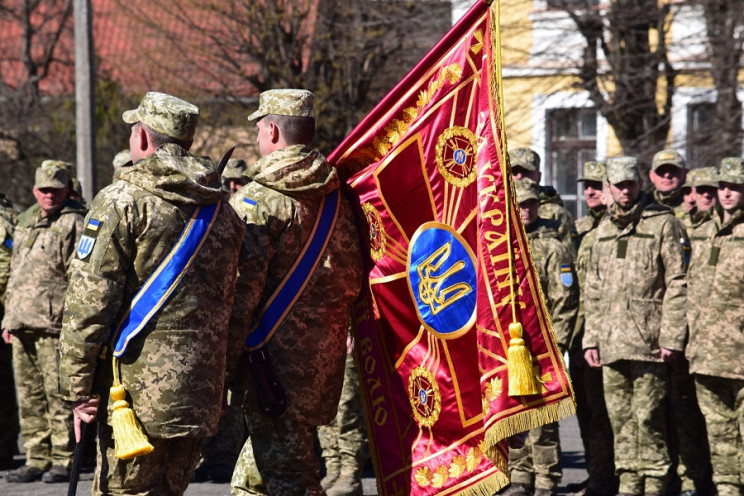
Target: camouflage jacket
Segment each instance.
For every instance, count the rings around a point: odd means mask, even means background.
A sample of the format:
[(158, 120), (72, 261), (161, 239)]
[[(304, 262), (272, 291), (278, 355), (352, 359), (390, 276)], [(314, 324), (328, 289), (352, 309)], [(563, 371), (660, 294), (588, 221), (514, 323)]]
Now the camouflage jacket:
[(16, 333), (24, 332), (53, 334), (58, 335), (62, 327), (62, 317), (65, 294), (68, 286), (67, 270), (72, 259), (77, 242), (83, 230), (83, 217), (86, 209), (69, 198), (59, 211), (47, 217), (42, 217), (40, 207), (36, 204), (20, 214), (14, 232), (12, 262), (6, 293), (6, 311), (2, 324), (3, 329)]
[(553, 328), (557, 342), (563, 352), (567, 350), (574, 327), (579, 300), (579, 288), (575, 273), (573, 262), (573, 256), (561, 241), (557, 222), (539, 218), (536, 222), (528, 228), (526, 232), (530, 245), (530, 249), (535, 267), (539, 276), (543, 296), (553, 324)]
[(553, 219), (559, 221), (559, 227), (558, 231), (561, 240), (571, 253), (575, 255), (577, 246), (576, 241), (576, 232), (574, 228), (574, 221), (572, 215), (563, 206), (562, 200), (556, 190), (551, 186), (541, 186), (539, 197), (540, 202), (539, 211), (539, 216), (545, 219)]
[(614, 205), (610, 214), (602, 220), (596, 230), (595, 239), (586, 268), (586, 279), (584, 287), (585, 325), (583, 348), (599, 348), (602, 364), (608, 364), (621, 360), (660, 361), (659, 347), (683, 351), (686, 332), (685, 318), (687, 298), (686, 272), (687, 264), (685, 247), (688, 243), (685, 228), (668, 208), (655, 203), (643, 193), (637, 204), (627, 212), (622, 212)]
[(10, 262), (12, 253), (13, 235), (14, 227), (16, 223), (17, 215), (15, 210), (12, 205), (1, 192), (0, 195), (0, 320), (4, 313), (5, 293), (10, 272)]
[[(358, 235), (349, 203), (342, 195), (341, 209), (326, 249), (307, 285), (266, 346), (278, 378), (287, 395), (288, 409), (284, 415), (315, 425), (329, 424), (335, 414), (343, 380), (349, 310), (361, 287), (362, 265)], [(326, 194), (340, 187), (340, 181), (336, 172), (319, 152), (308, 147), (293, 145), (264, 156), (252, 170), (259, 170), (249, 183), (232, 197), (231, 203), (246, 224), (233, 316), (231, 324), (247, 333), (252, 321), (293, 265), (313, 229), (320, 200)], [(249, 372), (242, 367), (235, 397), (249, 407), (256, 406), (252, 380), (246, 377)]]
[[(108, 344), (114, 329), (128, 311), (136, 292), (170, 252), (197, 206), (214, 204), (222, 198), (218, 175), (211, 161), (193, 156), (176, 144), (164, 144), (154, 153), (122, 172), (119, 180), (102, 190), (94, 199), (85, 222), (85, 235), (94, 240), (93, 248), (80, 246), (70, 268), (70, 286), (67, 293), (60, 349), (60, 388), (64, 399), (76, 401), (98, 392), (110, 413), (112, 405), (107, 393), (112, 383), (111, 357)], [(216, 431), (221, 409), (227, 346), (237, 346), (238, 338), (230, 340), (227, 327), (233, 299), (238, 257), (243, 231), (242, 223), (229, 204), (222, 204), (209, 234), (180, 283), (160, 310), (134, 339), (119, 360), (121, 382), (129, 393), (132, 407), (148, 434), (156, 438), (209, 436)], [(106, 412), (104, 408), (98, 415), (106, 422)]]
[(588, 215), (582, 217), (576, 220), (576, 226), (577, 238), (579, 242), (575, 264), (578, 282), (580, 290), (579, 307), (577, 314), (576, 323), (569, 349), (580, 349), (584, 332), (585, 312), (584, 308), (583, 297), (586, 274), (586, 268), (596, 237), (596, 229), (600, 222), (606, 215), (606, 210), (602, 210), (598, 212), (590, 211)]
[(692, 236), (706, 239), (695, 243), (689, 272), (689, 304), (687, 312), (687, 320), (689, 328), (689, 341), (686, 351), (692, 373), (744, 380), (744, 362), (740, 356), (744, 346), (744, 270), (744, 210), (738, 210), (726, 224), (714, 218), (696, 229)]
[(671, 209), (676, 217), (681, 220), (688, 232), (694, 227), (693, 213), (687, 211), (683, 199), (682, 189), (679, 189), (666, 196), (662, 196), (655, 188), (653, 191), (653, 197), (656, 202)]

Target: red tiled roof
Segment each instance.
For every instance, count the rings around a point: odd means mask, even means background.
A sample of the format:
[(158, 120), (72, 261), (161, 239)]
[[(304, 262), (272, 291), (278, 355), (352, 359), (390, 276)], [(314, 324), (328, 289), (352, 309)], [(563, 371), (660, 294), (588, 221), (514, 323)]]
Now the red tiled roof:
[[(199, 35), (228, 36), (238, 19), (224, 18), (209, 8), (207, 2), (185, 0), (180, 5), (172, 1), (164, 8), (165, 3), (145, 0), (91, 0), (97, 76), (116, 82), (128, 93), (142, 93), (148, 89), (182, 94), (197, 91), (201, 94), (225, 95), (228, 89), (231, 96), (253, 96), (256, 92), (236, 71), (251, 71), (250, 65), (239, 60), (228, 67), (222, 59), (185, 48)], [(28, 79), (20, 56), (23, 39), (21, 23), (7, 12), (9, 2), (0, 8), (0, 79), (13, 89)], [(74, 94), (73, 17), (70, 11), (47, 77), (40, 81), (40, 90), (46, 94)], [(34, 38), (32, 53), (34, 60), (42, 56), (42, 40), (49, 38), (63, 17), (62, 8), (67, 2), (63, 0), (49, 0), (44, 3), (44, 11), (40, 10), (32, 14), (31, 21), (40, 38)]]

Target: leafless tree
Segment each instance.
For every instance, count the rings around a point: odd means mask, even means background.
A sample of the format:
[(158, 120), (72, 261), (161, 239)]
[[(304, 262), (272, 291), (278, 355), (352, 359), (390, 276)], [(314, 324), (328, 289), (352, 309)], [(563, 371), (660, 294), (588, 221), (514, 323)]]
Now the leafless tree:
[[(663, 147), (669, 131), (672, 103), (675, 91), (675, 79), (677, 72), (669, 61), (667, 43), (670, 15), (670, 5), (656, 0), (613, 0), (604, 8), (598, 8), (587, 0), (552, 0), (552, 5), (560, 7), (570, 16), (585, 41), (584, 55), (580, 65), (578, 86), (588, 92), (595, 106), (612, 127), (625, 153), (638, 156), (647, 160), (654, 152)], [(659, 84), (660, 77), (664, 84)]]
[(703, 7), (708, 41), (707, 51), (710, 62), (710, 71), (716, 91), (715, 109), (713, 121), (710, 132), (707, 136), (712, 163), (717, 164), (724, 156), (739, 156), (742, 152), (742, 104), (737, 96), (738, 80), (744, 35), (744, 4), (739, 0), (699, 0)]
[(184, 91), (230, 100), (242, 106), (242, 114), (260, 91), (280, 87), (304, 87), (316, 92), (319, 118), (317, 142), (326, 151), (339, 142), (364, 114), (436, 41), (450, 27), (450, 3), (441, 1), (289, 0), (167, 0), (154, 0), (146, 6), (146, 13), (126, 2), (119, 2), (122, 8), (170, 41), (168, 48), (160, 46), (158, 50), (178, 55), (168, 58), (151, 54), (163, 70), (172, 74), (180, 69), (168, 67), (168, 63), (187, 58), (194, 63), (183, 77)]

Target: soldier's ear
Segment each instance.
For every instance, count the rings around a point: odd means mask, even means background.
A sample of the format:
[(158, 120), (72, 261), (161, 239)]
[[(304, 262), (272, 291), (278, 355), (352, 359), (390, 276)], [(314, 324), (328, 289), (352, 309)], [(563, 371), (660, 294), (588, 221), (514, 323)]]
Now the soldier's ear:
[(137, 134), (136, 141), (137, 145), (142, 152), (147, 151), (149, 146), (149, 136), (146, 129), (142, 126), (137, 126)]
[(275, 144), (279, 142), (280, 136), (281, 134), (280, 129), (275, 122), (269, 122), (269, 134), (271, 143)]

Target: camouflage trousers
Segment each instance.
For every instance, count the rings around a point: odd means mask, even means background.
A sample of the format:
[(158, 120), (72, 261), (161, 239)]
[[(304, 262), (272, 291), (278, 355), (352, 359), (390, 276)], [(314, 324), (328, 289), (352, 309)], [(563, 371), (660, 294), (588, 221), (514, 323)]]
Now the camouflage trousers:
[(242, 408), (237, 406), (229, 406), (226, 412), (221, 416), (218, 427), (218, 432), (213, 436), (205, 439), (202, 449), (202, 456), (201, 465), (210, 467), (221, 466), (225, 466), (234, 467), (244, 442), (245, 436), (245, 429)]
[(699, 404), (705, 418), (713, 468), (713, 480), (719, 496), (738, 496), (744, 494), (744, 380), (730, 379), (696, 374), (694, 377)]
[(528, 431), (527, 437), (523, 447), (510, 449), (508, 466), (511, 483), (525, 484), (540, 489), (555, 490), (562, 479), (562, 469), (560, 463), (561, 449), (560, 451), (559, 428), (558, 423), (554, 422)]
[(121, 460), (114, 455), (113, 429), (101, 420), (98, 431), (99, 436), (97, 464), (92, 491), (93, 496), (106, 495), (169, 496), (181, 496), (186, 490), (199, 459), (203, 438), (185, 437), (163, 439), (150, 437), (149, 440), (155, 449), (152, 453), (126, 460)]
[(15, 382), (13, 377), (12, 346), (0, 339), (0, 398), (3, 398), (0, 402), (0, 463), (12, 458), (16, 449), (19, 431), (18, 408), (15, 391)]
[(266, 488), (256, 465), (255, 457), (253, 453), (253, 446), (249, 437), (245, 442), (238, 457), (231, 481), (231, 495), (235, 496), (246, 495), (267, 496), (268, 492)]
[[(315, 427), (289, 418), (285, 415), (275, 418), (267, 416), (256, 409), (246, 409), (246, 422), (249, 434), (248, 442), (253, 446), (242, 450), (237, 462), (231, 485), (232, 494), (246, 494), (280, 496), (324, 495), (320, 482), (320, 463), (314, 451), (314, 435)], [(255, 471), (252, 466), (255, 460)], [(256, 472), (261, 475), (255, 477)]]
[(669, 376), (668, 410), (670, 419), (669, 426), (670, 445), (672, 454), (676, 456), (677, 468), (676, 472), (681, 482), (681, 492), (688, 491), (696, 491), (703, 495), (712, 493), (711, 468), (710, 452), (706, 432), (705, 421), (697, 401), (694, 381), (689, 372), (689, 363), (685, 359), (680, 359), (673, 365), (666, 365)]
[(647, 493), (664, 493), (671, 464), (668, 451), (666, 421), (666, 395), (668, 380), (664, 363), (636, 361), (620, 361), (602, 366), (604, 393), (614, 437), (614, 453), (616, 473), (619, 477), (619, 492), (637, 495)]
[(586, 468), (589, 477), (588, 486), (594, 493), (613, 495), (617, 492), (617, 478), (615, 474), (612, 430), (606, 404), (605, 403), (601, 369), (593, 368), (586, 363), (581, 353), (575, 353), (571, 358), (569, 365), (570, 373), (574, 388), (576, 403), (576, 412), (585, 454)]
[(357, 368), (352, 353), (348, 353), (346, 358), (344, 382), (336, 416), (331, 424), (319, 427), (317, 433), (327, 474), (338, 475), (360, 478), (366, 461), (369, 456), (366, 445), (367, 435), (364, 408), (359, 388), (359, 380)]
[(49, 335), (41, 336), (24, 333), (18, 333), (13, 336), (13, 364), (18, 394), (21, 433), (23, 437), (28, 465), (41, 469), (46, 469), (53, 465), (70, 468), (74, 447), (72, 411), (70, 405), (58, 394), (59, 370), (58, 337)]

